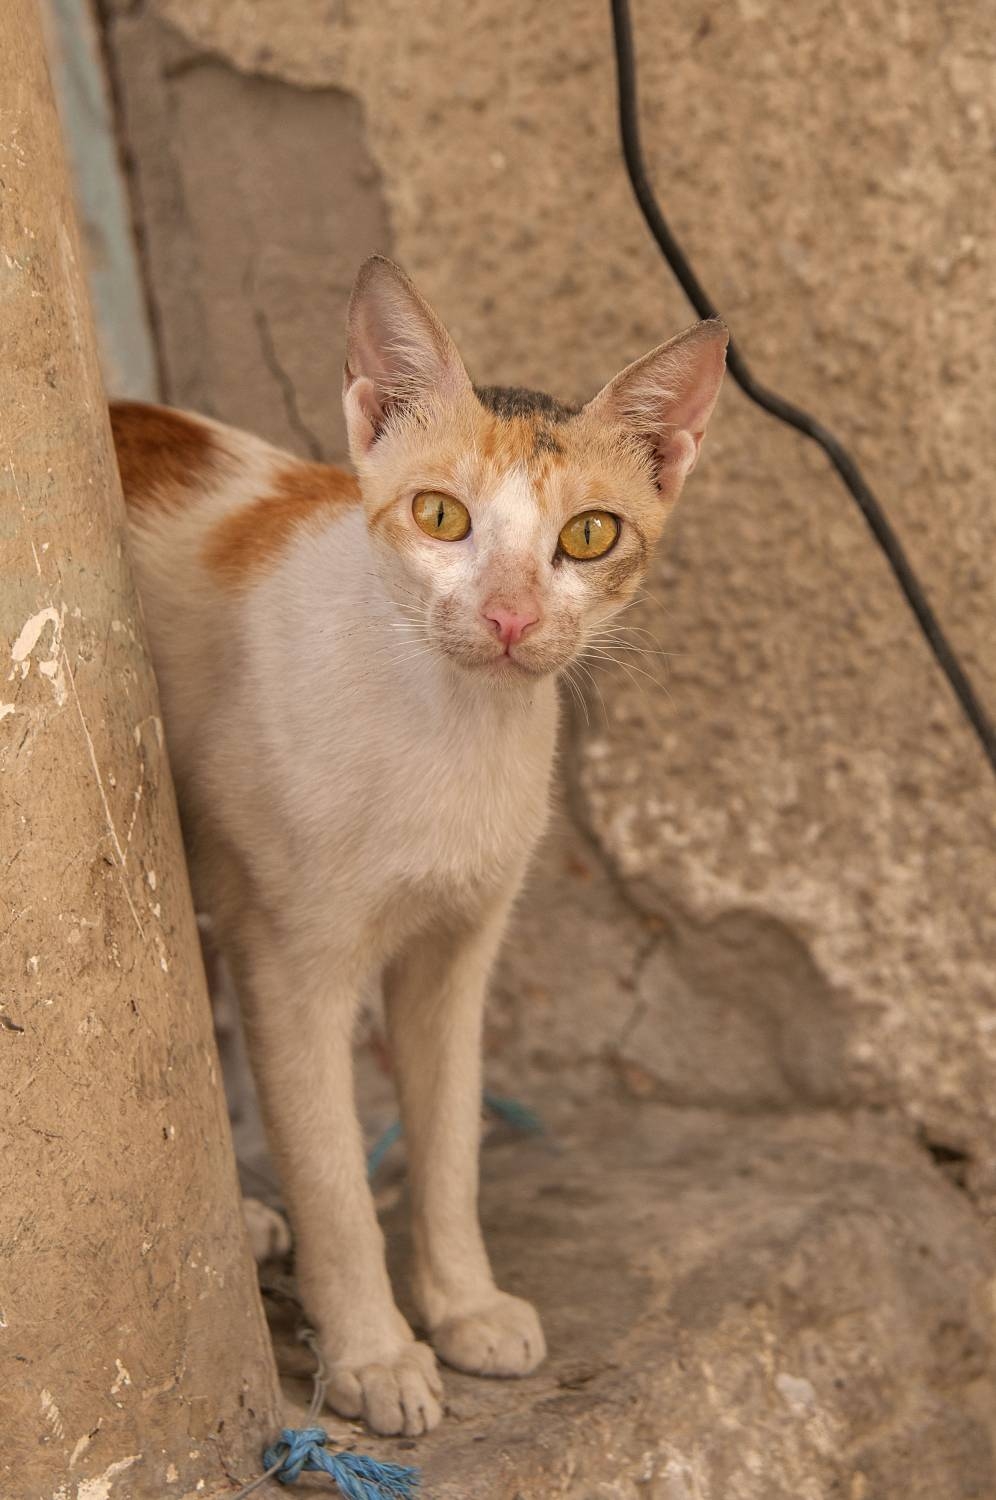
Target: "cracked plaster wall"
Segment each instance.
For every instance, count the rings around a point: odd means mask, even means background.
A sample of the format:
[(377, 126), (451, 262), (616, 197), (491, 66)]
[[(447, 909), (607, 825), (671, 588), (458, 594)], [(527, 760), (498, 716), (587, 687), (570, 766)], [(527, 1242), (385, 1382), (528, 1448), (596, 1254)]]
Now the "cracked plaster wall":
[[(995, 1091), (993, 792), (982, 761), (855, 510), (817, 453), (726, 391), (701, 465), (631, 620), (674, 656), (629, 658), (630, 670), (599, 671), (586, 722), (574, 713), (561, 763), (561, 810), (504, 963), (492, 1016), (493, 1069), (536, 1093), (620, 1086), (639, 1096), (740, 1108), (859, 1102), (899, 1108), (943, 1141), (972, 1148), (977, 1191), (990, 1192)], [(338, 397), (343, 309), (355, 264), (373, 248), (389, 251), (413, 273), (456, 335), (474, 375), (586, 397), (617, 368), (691, 319), (643, 228), (618, 160), (607, 5), (575, 0), (556, 6), (444, 4), (357, 6), (305, 0), (110, 0), (106, 17), (168, 398), (249, 426), (303, 454), (343, 454)], [(891, 514), (981, 692), (996, 704), (996, 518), (992, 506), (996, 195), (986, 191), (996, 126), (995, 52), (978, 4), (873, 0), (865, 7), (677, 4), (634, 6), (649, 163), (668, 212), (760, 375), (817, 412), (852, 445)]]

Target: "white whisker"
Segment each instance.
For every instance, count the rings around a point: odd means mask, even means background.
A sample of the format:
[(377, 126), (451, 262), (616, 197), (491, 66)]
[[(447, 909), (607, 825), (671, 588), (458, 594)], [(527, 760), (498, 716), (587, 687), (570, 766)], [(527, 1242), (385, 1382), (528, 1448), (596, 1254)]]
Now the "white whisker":
[(589, 667), (578, 656), (573, 664), (579, 672), (583, 672), (590, 682), (598, 697), (601, 710), (603, 724), (608, 727), (609, 719), (605, 701), (598, 683)]
[(653, 674), (634, 664), (624, 662), (616, 656), (603, 652), (586, 650), (585, 654), (591, 655), (598, 661), (608, 663), (618, 667), (626, 672), (642, 695), (646, 698), (646, 691), (637, 679), (637, 674), (649, 680), (670, 700), (670, 696), (664, 683)]
[(573, 698), (579, 703), (585, 718), (585, 725), (589, 724), (587, 705), (583, 694), (573, 677), (570, 665), (563, 669), (562, 678), (571, 692)]

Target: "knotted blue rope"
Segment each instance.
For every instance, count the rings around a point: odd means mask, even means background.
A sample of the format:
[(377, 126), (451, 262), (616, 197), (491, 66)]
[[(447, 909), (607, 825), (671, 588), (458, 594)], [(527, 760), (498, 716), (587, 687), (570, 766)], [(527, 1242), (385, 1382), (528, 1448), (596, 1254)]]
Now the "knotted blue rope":
[[(304, 1471), (324, 1473), (333, 1480), (344, 1500), (412, 1500), (420, 1481), (420, 1471), (347, 1452), (332, 1453), (325, 1446), (329, 1439), (325, 1429), (311, 1425), (300, 1429), (284, 1428), (277, 1441), (265, 1449), (263, 1456), (264, 1473), (237, 1492), (231, 1500), (246, 1500), (269, 1479), (276, 1477), (283, 1485), (295, 1483)], [(305, 1327), (298, 1337), (311, 1348), (316, 1360), (312, 1396), (306, 1420), (312, 1425), (325, 1403), (326, 1371), (314, 1331)]]
[(326, 1473), (337, 1485), (345, 1500), (410, 1500), (415, 1494), (420, 1478), (418, 1470), (376, 1460), (361, 1455), (331, 1452), (324, 1446), (328, 1439), (326, 1431), (319, 1426), (300, 1429), (283, 1429), (277, 1442), (265, 1450), (263, 1458), (264, 1468), (284, 1484), (295, 1483), (304, 1471)]

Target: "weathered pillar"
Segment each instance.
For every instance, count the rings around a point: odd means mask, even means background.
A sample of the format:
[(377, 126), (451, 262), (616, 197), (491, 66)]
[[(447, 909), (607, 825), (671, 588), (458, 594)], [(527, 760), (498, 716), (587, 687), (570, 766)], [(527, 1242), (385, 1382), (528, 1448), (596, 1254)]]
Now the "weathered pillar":
[(276, 1414), (276, 1385), (267, 1334), (241, 1221), (235, 1171), (156, 692), (124, 546), (123, 513), (67, 181), (34, 0), (4, 0), (0, 8), (0, 916), (0, 1492), (4, 1500), (129, 1500), (231, 1493), (231, 1477), (251, 1478)]

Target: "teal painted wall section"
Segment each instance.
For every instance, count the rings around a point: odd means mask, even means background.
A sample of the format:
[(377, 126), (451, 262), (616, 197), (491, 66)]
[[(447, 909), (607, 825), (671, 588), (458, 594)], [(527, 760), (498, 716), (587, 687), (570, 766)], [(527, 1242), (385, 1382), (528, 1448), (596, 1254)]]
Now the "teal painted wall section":
[(83, 236), (104, 381), (109, 394), (141, 399), (157, 399), (159, 390), (155, 350), (132, 225), (131, 211), (117, 146), (113, 112), (102, 59), (96, 20), (89, 0), (44, 0), (42, 8), (47, 37), (50, 69), (61, 118)]

